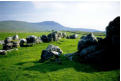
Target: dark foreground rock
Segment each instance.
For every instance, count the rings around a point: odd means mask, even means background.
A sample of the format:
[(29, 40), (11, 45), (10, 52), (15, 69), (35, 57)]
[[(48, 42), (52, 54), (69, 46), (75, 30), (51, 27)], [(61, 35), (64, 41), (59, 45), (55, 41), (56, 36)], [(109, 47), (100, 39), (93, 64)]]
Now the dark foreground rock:
[(79, 55), (81, 61), (84, 62), (97, 64), (110, 67), (112, 68), (113, 66), (113, 68), (121, 66), (120, 65), (120, 17), (115, 18), (113, 21), (112, 20), (106, 28), (106, 37), (104, 39), (98, 38), (95, 37), (92, 33), (86, 36), (83, 36), (79, 42), (78, 45), (78, 50), (77, 55)]

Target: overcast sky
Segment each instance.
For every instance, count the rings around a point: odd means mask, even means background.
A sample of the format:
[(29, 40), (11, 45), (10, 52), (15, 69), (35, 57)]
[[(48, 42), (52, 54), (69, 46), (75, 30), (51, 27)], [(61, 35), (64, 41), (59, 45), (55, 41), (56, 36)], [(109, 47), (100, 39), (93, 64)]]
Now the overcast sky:
[(109, 21), (113, 20), (115, 17), (120, 16), (120, 3), (117, 1), (108, 1), (102, 2), (104, 1), (98, 2), (100, 1), (96, 2), (92, 1), (91, 2), (87, 1), (74, 2), (74, 1), (69, 2), (69, 1), (58, 2), (54, 1), (48, 2), (41, 2), (43, 1), (37, 2), (21, 2), (7, 2), (9, 1), (4, 2), (0, 1), (0, 21), (7, 20), (15, 20), (22, 21), (33, 22), (50, 21), (55, 21), (63, 25), (68, 27), (79, 28), (88, 28), (101, 30), (105, 30), (105, 27), (108, 25)]

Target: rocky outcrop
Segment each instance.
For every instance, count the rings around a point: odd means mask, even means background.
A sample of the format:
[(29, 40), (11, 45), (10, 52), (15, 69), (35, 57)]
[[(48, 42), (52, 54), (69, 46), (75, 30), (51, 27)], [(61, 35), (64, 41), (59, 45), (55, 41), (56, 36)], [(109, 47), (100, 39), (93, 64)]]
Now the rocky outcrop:
[(77, 55), (79, 55), (81, 60), (81, 61), (91, 63), (101, 64), (106, 65), (110, 67), (115, 67), (120, 65), (120, 17), (115, 18), (113, 21), (112, 20), (106, 28), (106, 37), (104, 39), (100, 38), (96, 38), (91, 32), (89, 35), (85, 36), (82, 37), (78, 44), (78, 50)]
[(121, 64), (120, 63), (120, 17), (115, 18), (113, 21), (112, 20), (109, 24), (106, 28), (106, 39), (105, 37), (106, 43), (106, 51), (107, 57), (109, 57), (111, 63), (117, 65)]

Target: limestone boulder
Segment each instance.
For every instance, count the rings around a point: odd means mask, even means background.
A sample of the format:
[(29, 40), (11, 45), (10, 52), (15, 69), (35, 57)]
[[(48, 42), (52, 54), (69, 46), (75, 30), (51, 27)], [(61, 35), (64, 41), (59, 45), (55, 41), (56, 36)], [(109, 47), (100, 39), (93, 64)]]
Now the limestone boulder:
[(17, 35), (16, 35), (11, 38), (14, 40), (19, 40), (19, 36)]
[(7, 51), (5, 50), (0, 50), (0, 55), (7, 55)]
[(27, 41), (26, 39), (20, 39), (20, 45), (21, 47), (26, 46), (24, 45), (28, 42)]
[(47, 35), (42, 35), (41, 38), (42, 42), (48, 42), (48, 38)]
[(43, 50), (41, 56), (40, 62), (43, 62), (49, 59), (54, 58), (56, 58), (54, 59), (58, 62), (60, 62), (59, 57), (63, 52), (62, 51), (58, 46), (50, 45), (45, 49), (47, 50)]
[(97, 38), (92, 34), (94, 33), (91, 33), (87, 35), (82, 37), (79, 42), (78, 45), (78, 51), (80, 51), (85, 48), (91, 45), (96, 45), (98, 43)]

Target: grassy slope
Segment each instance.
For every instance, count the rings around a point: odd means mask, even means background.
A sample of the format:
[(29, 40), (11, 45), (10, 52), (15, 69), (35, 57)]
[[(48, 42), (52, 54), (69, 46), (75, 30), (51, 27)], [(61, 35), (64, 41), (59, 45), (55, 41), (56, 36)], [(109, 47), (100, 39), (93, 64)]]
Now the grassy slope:
[[(0, 81), (118, 81), (120, 73), (120, 71), (119, 70), (105, 71), (100, 71), (89, 65), (85, 64), (80, 64), (76, 62), (70, 61), (63, 57), (63, 56), (61, 57), (62, 63), (61, 65), (58, 64), (54, 62), (52, 62), (38, 63), (39, 58), (40, 60), (41, 51), (46, 48), (49, 44), (53, 44), (58, 46), (62, 49), (64, 53), (63, 54), (75, 52), (77, 50), (77, 46), (79, 39), (79, 38), (77, 39), (61, 39), (60, 41), (56, 42), (44, 43), (36, 45), (32, 47), (27, 47), (19, 48), (19, 50), (10, 52), (9, 53), (7, 56), (0, 56)], [(37, 36), (39, 36), (43, 34), (42, 32), (41, 34), (39, 33), (19, 33), (20, 37), (24, 38), (29, 35), (33, 34)], [(8, 34), (2, 33), (0, 33), (1, 40), (6, 37), (8, 36)], [(12, 35), (16, 33), (14, 33), (9, 34)], [(46, 33), (44, 33), (44, 34), (48, 34)]]

